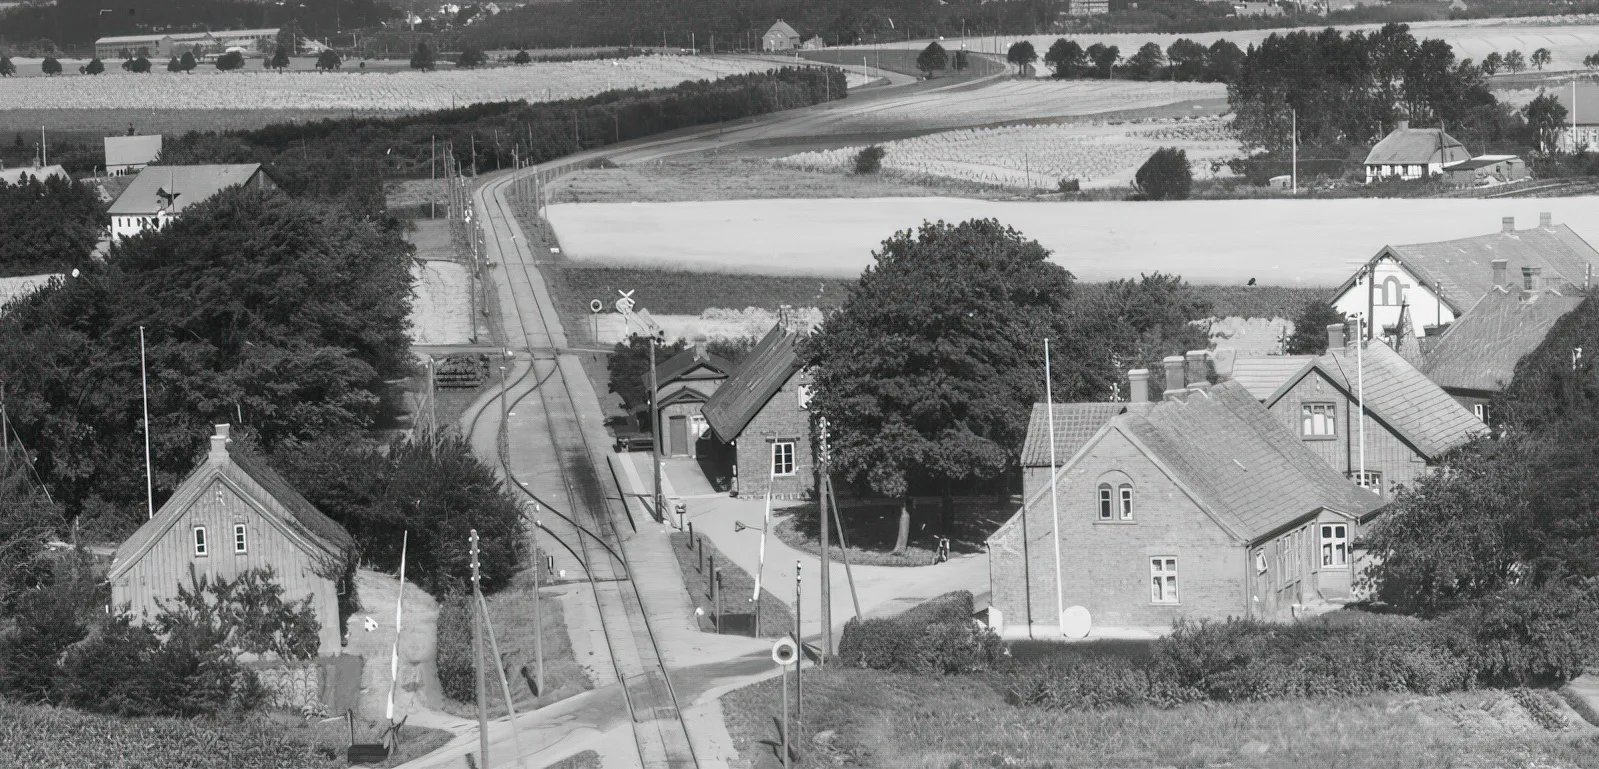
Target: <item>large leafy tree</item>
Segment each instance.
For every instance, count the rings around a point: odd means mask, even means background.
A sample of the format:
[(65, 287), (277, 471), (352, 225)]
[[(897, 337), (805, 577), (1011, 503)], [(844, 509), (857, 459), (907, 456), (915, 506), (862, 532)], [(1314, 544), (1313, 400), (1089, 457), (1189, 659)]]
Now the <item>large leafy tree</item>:
[(1288, 354), (1320, 354), (1326, 352), (1329, 341), (1326, 330), (1328, 326), (1346, 322), (1343, 314), (1326, 301), (1313, 301), (1306, 304), (1294, 321), (1294, 331), (1288, 340), (1287, 349)]
[(319, 54), (315, 66), (320, 71), (330, 71), (339, 69), (342, 64), (342, 60), (338, 53), (331, 49), (326, 49)]
[(0, 53), (0, 77), (10, 77), (15, 75), (17, 70), (10, 57), (3, 53)]
[[(835, 469), (847, 478), (878, 493), (905, 501), (918, 484), (946, 490), (951, 483), (996, 478), (1015, 465), (1031, 404), (1041, 396), (1043, 338), (1066, 338), (1066, 303), (1073, 287), (1070, 272), (1050, 262), (1044, 247), (994, 220), (973, 220), (959, 224), (925, 223), (916, 231), (903, 231), (886, 240), (840, 310), (827, 318), (805, 347), (804, 358), (814, 372), (817, 393), (813, 409), (830, 422)], [(906, 548), (909, 530), (909, 504), (902, 502), (896, 552)]]
[(1135, 173), (1135, 187), (1147, 200), (1182, 200), (1189, 196), (1192, 185), (1192, 172), (1184, 149), (1173, 147), (1165, 147), (1157, 150)]
[(1087, 57), (1081, 46), (1076, 41), (1060, 38), (1051, 45), (1044, 57), (1045, 64), (1051, 68), (1055, 78), (1069, 78), (1086, 65)]
[(1119, 47), (1114, 45), (1107, 46), (1100, 43), (1094, 43), (1087, 48), (1086, 53), (1089, 59), (1093, 62), (1097, 76), (1101, 78), (1110, 78), (1113, 74), (1113, 68), (1121, 59)]
[(1564, 125), (1567, 114), (1566, 108), (1551, 94), (1540, 94), (1522, 108), (1521, 113), (1527, 124), (1527, 128), (1532, 135), (1540, 152), (1549, 152), (1555, 149), (1559, 132)]
[(42, 60), (41, 67), (42, 73), (47, 76), (51, 76), (61, 74), (62, 70), (62, 66), (57, 58), (51, 56), (47, 56)]
[(1025, 68), (1038, 60), (1038, 55), (1032, 43), (1026, 40), (1022, 40), (1010, 46), (1006, 56), (1007, 62), (1019, 68)]
[(414, 51), (410, 61), (410, 68), (425, 71), (430, 71), (436, 68), (437, 64), (435, 55), (433, 51), (425, 42), (419, 43)]
[(1196, 81), (1206, 79), (1207, 69), (1208, 50), (1200, 44), (1187, 38), (1181, 38), (1170, 45), (1165, 54), (1170, 66), (1171, 79), (1182, 81)]
[(1160, 77), (1165, 64), (1165, 54), (1157, 43), (1152, 42), (1142, 45), (1127, 62), (1124, 69), (1132, 78), (1142, 80), (1154, 80)]
[(0, 184), (0, 211), (6, 212), (0, 219), (0, 277), (5, 277), (55, 272), (64, 273), (75, 267), (86, 267), (98, 236), (104, 205), (86, 184), (54, 177), (41, 181), (31, 177), (26, 183), (14, 185)]

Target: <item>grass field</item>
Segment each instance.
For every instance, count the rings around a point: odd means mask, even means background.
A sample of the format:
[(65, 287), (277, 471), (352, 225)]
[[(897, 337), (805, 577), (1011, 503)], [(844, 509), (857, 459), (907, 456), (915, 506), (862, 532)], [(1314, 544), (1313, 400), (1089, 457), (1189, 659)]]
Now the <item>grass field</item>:
[[(800, 756), (793, 766), (805, 769), (836, 765), (944, 769), (971, 767), (1200, 767), (1355, 769), (1463, 769), (1475, 767), (1599, 767), (1599, 740), (1592, 729), (1576, 726), (1564, 731), (1545, 731), (1507, 691), (1480, 691), (1440, 697), (1384, 696), (1191, 706), (1170, 710), (1130, 709), (1067, 713), (1013, 706), (983, 676), (929, 677), (838, 667), (804, 673), (805, 723), (793, 732)], [(755, 768), (781, 766), (764, 740), (776, 739), (781, 680), (772, 679), (730, 693), (722, 699), (728, 727), (742, 758)]]
[[(349, 741), (349, 732), (343, 719), (328, 723), (307, 722), (302, 718), (277, 714), (250, 714), (225, 718), (120, 718), (42, 706), (31, 706), (0, 700), (0, 739), (5, 765), (33, 769), (82, 769), (86, 767), (117, 767), (121, 769), (157, 769), (180, 766), (192, 769), (234, 769), (241, 767), (320, 769), (347, 766), (343, 752)], [(421, 756), (451, 739), (447, 732), (408, 726), (402, 731), (400, 751), (382, 766), (393, 766)]]
[(729, 156), (700, 155), (687, 158), (614, 168), (581, 170), (559, 178), (547, 187), (549, 199), (554, 203), (630, 202), (671, 202), (760, 199), (912, 197), (947, 195), (966, 197), (986, 197), (1011, 194), (990, 186), (953, 179), (927, 178), (907, 178), (891, 175), (850, 175), (782, 166), (752, 159)]
[(1241, 285), (1252, 278), (1264, 286), (1336, 286), (1385, 245), (1438, 241), (1497, 232), (1501, 216), (1515, 216), (1523, 228), (1536, 222), (1538, 212), (1552, 212), (1556, 223), (1568, 223), (1589, 242), (1599, 242), (1599, 220), (1592, 216), (1595, 197), (1530, 200), (1419, 199), (1233, 200), (1138, 203), (1118, 202), (1000, 202), (939, 198), (738, 201), (628, 204), (562, 204), (549, 207), (548, 216), (562, 242), (564, 256), (584, 265), (715, 272), (854, 277), (871, 262), (871, 252), (896, 231), (914, 227), (925, 220), (961, 221), (992, 216), (1052, 250), (1052, 259), (1086, 282), (1114, 280), (1157, 271), (1181, 275), (1191, 282)]
[(926, 92), (874, 109), (842, 116), (828, 128), (830, 133), (860, 133), (902, 130), (930, 131), (936, 129), (983, 126), (1013, 122), (1038, 122), (1131, 110), (1156, 108), (1181, 103), (1190, 115), (1203, 116), (1220, 114), (1226, 110), (1225, 85), (1211, 83), (1107, 81), (1067, 81), (1007, 79), (979, 87)]
[(428, 261), (413, 264), (413, 295), (409, 325), (409, 334), (413, 344), (429, 345), (471, 344), (472, 327), (470, 290), (471, 282), (466, 266), (452, 261)]
[(264, 110), (338, 109), (346, 112), (384, 110), (402, 111), (435, 110), (481, 102), (524, 100), (531, 102), (580, 98), (613, 89), (670, 87), (687, 80), (713, 80), (732, 74), (774, 69), (772, 62), (721, 57), (652, 56), (627, 59), (545, 63), (466, 70), (367, 72), (272, 72), (257, 67), (229, 73), (201, 67), (190, 74), (161, 72), (134, 74), (112, 69), (99, 76), (72, 75), (43, 78), (0, 78), (0, 103), (11, 109), (234, 109), (243, 101)]
[[(824, 49), (799, 52), (800, 57), (808, 61), (838, 64), (859, 65), (919, 77), (925, 74), (916, 68), (916, 58), (921, 49), (912, 51), (901, 49)], [(969, 56), (969, 69), (962, 73), (956, 73), (952, 68), (938, 74), (940, 78), (956, 76), (978, 77), (1007, 71), (1007, 66), (993, 58), (981, 56)], [(946, 45), (951, 57), (958, 46)]]

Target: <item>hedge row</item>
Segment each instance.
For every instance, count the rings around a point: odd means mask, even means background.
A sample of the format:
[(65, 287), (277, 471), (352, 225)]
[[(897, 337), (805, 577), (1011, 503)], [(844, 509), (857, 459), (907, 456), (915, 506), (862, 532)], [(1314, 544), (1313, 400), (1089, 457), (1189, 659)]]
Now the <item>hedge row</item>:
[(1004, 645), (997, 635), (973, 620), (973, 598), (970, 592), (961, 591), (944, 595), (895, 617), (885, 619), (851, 620), (846, 626), (836, 654), (842, 664), (882, 670), (890, 670), (910, 673), (951, 675), (992, 670), (1004, 653)]

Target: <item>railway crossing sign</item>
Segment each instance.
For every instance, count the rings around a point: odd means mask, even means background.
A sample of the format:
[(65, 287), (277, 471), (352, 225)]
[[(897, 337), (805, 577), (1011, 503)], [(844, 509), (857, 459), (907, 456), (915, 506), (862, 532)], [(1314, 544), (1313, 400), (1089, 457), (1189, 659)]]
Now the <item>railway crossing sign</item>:
[(785, 636), (773, 644), (772, 658), (776, 664), (785, 666), (794, 663), (797, 657), (797, 646), (791, 638)]
[(590, 301), (590, 309), (592, 313), (599, 313), (603, 311), (603, 302), (597, 298)]
[(625, 315), (630, 313), (636, 302), (632, 299), (632, 295), (636, 290), (625, 291), (617, 290), (622, 297), (615, 301), (615, 307), (618, 312)]

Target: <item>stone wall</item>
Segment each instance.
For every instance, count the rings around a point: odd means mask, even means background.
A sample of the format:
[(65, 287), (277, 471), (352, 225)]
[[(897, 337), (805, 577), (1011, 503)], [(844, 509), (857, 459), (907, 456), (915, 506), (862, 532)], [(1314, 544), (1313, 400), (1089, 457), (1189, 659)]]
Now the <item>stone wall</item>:
[(246, 663), (246, 667), (254, 671), (266, 694), (262, 706), (266, 708), (324, 715), (341, 713), (355, 705), (353, 692), (359, 688), (362, 660), (359, 656), (343, 655), (301, 662), (277, 660)]

